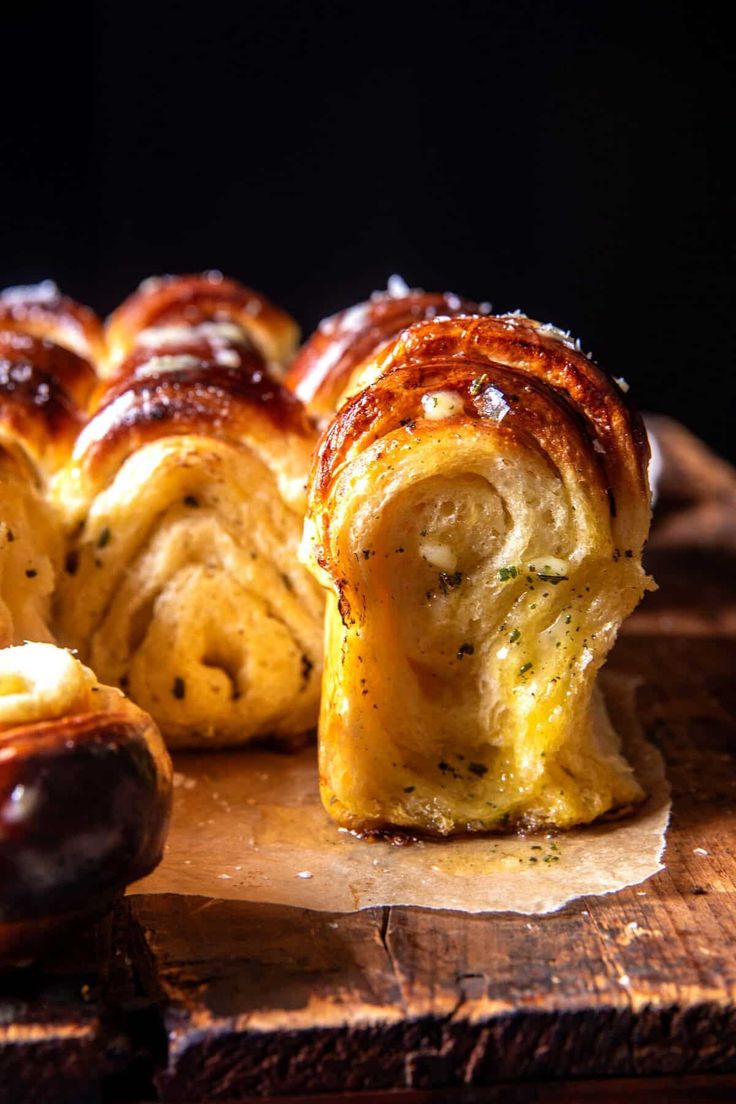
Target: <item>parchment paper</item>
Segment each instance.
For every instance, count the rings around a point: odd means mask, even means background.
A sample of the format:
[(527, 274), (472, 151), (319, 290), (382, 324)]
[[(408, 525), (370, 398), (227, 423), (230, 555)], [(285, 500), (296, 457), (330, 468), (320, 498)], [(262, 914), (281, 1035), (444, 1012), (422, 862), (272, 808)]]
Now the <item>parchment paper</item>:
[(660, 753), (642, 736), (634, 714), (634, 687), (630, 680), (607, 676), (604, 690), (611, 715), (624, 740), (624, 750), (650, 797), (632, 817), (563, 833), (523, 837), (491, 836), (405, 844), (357, 839), (331, 822), (318, 800), (315, 748), (294, 756), (258, 751), (176, 755), (174, 818), (164, 861), (153, 874), (132, 886), (129, 893), (175, 893), (289, 905), (323, 911), (344, 912), (385, 905), (409, 905), (474, 912), (507, 911), (536, 914), (554, 911), (576, 897), (610, 893), (643, 881), (660, 870), (670, 809), (669, 790)]

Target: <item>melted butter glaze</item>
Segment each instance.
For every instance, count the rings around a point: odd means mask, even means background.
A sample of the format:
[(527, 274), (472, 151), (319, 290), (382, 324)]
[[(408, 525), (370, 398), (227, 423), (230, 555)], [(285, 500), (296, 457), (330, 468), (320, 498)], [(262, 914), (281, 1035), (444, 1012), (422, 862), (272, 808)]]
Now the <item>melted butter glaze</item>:
[(195, 326), (203, 322), (234, 321), (240, 324), (246, 332), (252, 334), (261, 351), (270, 359), (279, 359), (278, 350), (296, 340), (297, 328), (291, 317), (255, 291), (215, 271), (201, 274), (156, 277), (147, 280), (113, 312), (106, 325), (107, 341), (115, 359), (120, 360), (135, 348), (139, 334), (154, 327), (173, 325)]
[(419, 290), (413, 290), (401, 295), (385, 292), (375, 293), (370, 300), (342, 311), (324, 320), (298, 353), (284, 381), (314, 413), (323, 416), (331, 415), (352, 374), (359, 366), (404, 329), (418, 322), (432, 320), (440, 316), (474, 315), (484, 313), (481, 305), (449, 293), (430, 293)]
[(62, 294), (51, 280), (38, 285), (20, 288), (10, 288), (0, 294), (0, 329), (13, 330), (39, 338), (46, 338), (94, 364), (100, 363), (104, 353), (104, 337), (101, 321), (92, 309)]

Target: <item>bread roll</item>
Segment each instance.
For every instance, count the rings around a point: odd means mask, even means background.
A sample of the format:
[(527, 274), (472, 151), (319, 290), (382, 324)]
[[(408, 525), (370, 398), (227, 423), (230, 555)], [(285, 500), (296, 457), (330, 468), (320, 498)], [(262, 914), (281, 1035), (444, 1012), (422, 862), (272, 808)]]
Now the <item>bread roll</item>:
[(326, 432), (313, 468), (302, 556), (328, 590), (325, 672), (319, 731), (320, 778), (324, 807), (342, 826), (365, 832), (398, 828), (437, 835), (522, 828), (566, 828), (629, 807), (644, 795), (622, 753), (596, 686), (596, 677), (623, 621), (651, 584), (640, 563), (650, 521), (646, 433), (616, 384), (559, 331), (519, 316), (446, 319), (414, 325), (378, 354)]
[(104, 357), (105, 345), (101, 322), (91, 309), (62, 294), (53, 280), (45, 280), (38, 284), (8, 288), (0, 293), (0, 330), (14, 330), (33, 337), (44, 338), (76, 354), (93, 365), (101, 361)]
[(122, 362), (136, 349), (144, 348), (149, 353), (156, 352), (160, 344), (191, 341), (192, 337), (227, 345), (249, 340), (265, 360), (271, 372), (279, 377), (295, 351), (299, 335), (298, 327), (292, 318), (257, 292), (215, 271), (195, 275), (151, 277), (109, 317), (106, 329), (107, 353), (103, 375), (114, 376)]
[[(86, 360), (44, 338), (31, 336), (16, 329), (0, 329), (0, 647), (27, 639), (41, 641), (53, 640), (50, 624), (51, 596), (62, 561), (63, 545), (61, 522), (45, 494), (47, 480), (67, 460), (84, 421), (82, 411), (94, 386), (95, 374)], [(0, 318), (3, 299), (0, 295)]]
[(101, 913), (127, 884), (149, 872), (161, 858), (170, 812), (172, 785), (171, 764), (156, 727), (149, 718), (118, 691), (100, 684), (93, 673), (67, 652), (44, 642), (0, 650), (0, 963), (6, 965), (27, 959), (46, 947), (49, 937)]
[(60, 640), (78, 652), (105, 681), (122, 687), (155, 718), (171, 747), (240, 745), (268, 735), (293, 747), (316, 725), (321, 667), (323, 599), (320, 590), (296, 558), (305, 505), (305, 482), (317, 434), (298, 401), (271, 378), (259, 354), (242, 344), (231, 367), (210, 348), (207, 356), (192, 356), (191, 336), (184, 333), (183, 353), (170, 338), (166, 355), (134, 353), (119, 373), (100, 408), (79, 437), (71, 462), (55, 481), (54, 499), (65, 516), (70, 543), (56, 601)]

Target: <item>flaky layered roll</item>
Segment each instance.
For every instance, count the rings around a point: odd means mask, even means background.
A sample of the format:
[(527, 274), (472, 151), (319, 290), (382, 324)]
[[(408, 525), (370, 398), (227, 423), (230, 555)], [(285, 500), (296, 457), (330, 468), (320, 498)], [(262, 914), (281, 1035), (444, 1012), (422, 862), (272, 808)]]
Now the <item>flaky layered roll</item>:
[(0, 647), (27, 639), (46, 641), (53, 639), (49, 623), (51, 599), (55, 578), (62, 562), (63, 541), (60, 521), (45, 496), (46, 480), (68, 459), (83, 421), (82, 409), (96, 380), (91, 366), (76, 354), (45, 339), (26, 334), (16, 329), (0, 329)]
[(60, 636), (109, 683), (121, 686), (156, 719), (171, 746), (240, 744), (267, 735), (291, 743), (315, 726), (321, 666), (322, 594), (296, 557), (305, 504), (305, 484), (316, 431), (297, 400), (270, 378), (258, 354), (243, 352), (237, 367), (170, 350), (167, 355), (129, 361), (129, 378), (118, 380), (79, 438), (70, 464), (53, 487), (55, 500), (66, 515), (70, 540), (56, 603)]
[(0, 292), (0, 329), (15, 330), (34, 337), (47, 339), (95, 365), (104, 358), (105, 345), (101, 322), (94, 311), (63, 294), (52, 280), (45, 280), (35, 285), (12, 287)]
[(104, 910), (115, 895), (130, 882), (149, 872), (161, 858), (171, 805), (172, 769), (160, 736), (150, 718), (117, 691), (99, 683), (94, 674), (63, 649), (38, 643), (0, 650), (0, 962), (31, 956), (50, 934)]
[[(195, 275), (153, 277), (146, 280), (110, 317), (106, 326), (107, 353), (103, 374), (109, 377), (116, 375), (121, 364), (134, 350), (143, 350), (149, 355), (161, 351), (162, 346), (197, 340), (207, 342), (217, 351), (244, 344), (252, 344), (265, 360), (271, 373), (279, 377), (295, 351), (299, 336), (298, 327), (292, 318), (257, 292), (215, 271)], [(220, 363), (227, 363), (220, 354)]]
[(429, 293), (419, 289), (411, 289), (397, 276), (390, 278), (387, 292), (375, 292), (369, 300), (342, 311), (322, 321), (315, 333), (306, 341), (295, 358), (286, 376), (286, 384), (303, 402), (314, 417), (326, 421), (335, 413), (363, 365), (375, 355), (404, 329), (413, 324), (438, 317), (489, 313), (489, 304), (478, 304), (451, 293)]
[(341, 409), (323, 439), (312, 474), (303, 556), (329, 591), (324, 686), (319, 730), (321, 789), (326, 810), (342, 825), (364, 831), (400, 827), (439, 835), (523, 826), (565, 828), (629, 806), (644, 796), (620, 749), (596, 686), (596, 676), (621, 624), (650, 584), (640, 562), (651, 516), (646, 473), (648, 450), (643, 427), (615, 383), (559, 332), (518, 315), (422, 323), (407, 330), (363, 372), (363, 389)]

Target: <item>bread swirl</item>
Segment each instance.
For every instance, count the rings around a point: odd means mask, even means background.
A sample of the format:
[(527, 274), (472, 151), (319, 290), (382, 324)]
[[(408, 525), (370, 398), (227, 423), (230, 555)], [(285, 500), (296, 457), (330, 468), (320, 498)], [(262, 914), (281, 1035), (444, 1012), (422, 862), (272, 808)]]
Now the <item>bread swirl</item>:
[(650, 584), (640, 562), (650, 518), (645, 431), (616, 384), (560, 332), (519, 315), (419, 323), (409, 328), (363, 369), (356, 395), (342, 407), (322, 440), (312, 473), (302, 556), (329, 591), (324, 682), (319, 732), (321, 790), (326, 809), (342, 826), (367, 831), (397, 827), (440, 835), (524, 826), (565, 828), (640, 801), (643, 791), (624, 760), (596, 687), (596, 676), (622, 622)]

